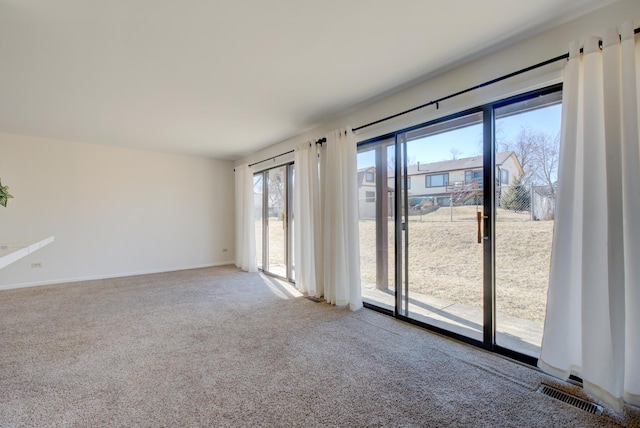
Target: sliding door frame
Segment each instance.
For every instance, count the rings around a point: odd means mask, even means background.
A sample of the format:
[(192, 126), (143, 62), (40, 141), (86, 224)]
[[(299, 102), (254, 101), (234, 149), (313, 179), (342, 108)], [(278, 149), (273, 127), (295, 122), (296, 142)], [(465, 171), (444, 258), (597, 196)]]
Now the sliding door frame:
[[(294, 162), (283, 163), (254, 173), (254, 177), (258, 175), (262, 176), (262, 231), (263, 238), (261, 243), (256, 245), (262, 245), (262, 266), (259, 270), (268, 275), (283, 279), (291, 283), (295, 283), (293, 276), (293, 237), (291, 233), (292, 228), (293, 196), (293, 184)], [(285, 173), (283, 178), (285, 179), (284, 190), (285, 217), (284, 221), (285, 227), (284, 248), (285, 272), (285, 276), (278, 275), (269, 270), (269, 208), (268, 202), (269, 198), (268, 179), (268, 175), (271, 170), (285, 167)]]
[(286, 189), (286, 250), (286, 268), (287, 280), (292, 283), (295, 283), (294, 278), (294, 238), (293, 234), (295, 233), (293, 219), (294, 193), (293, 189), (295, 164), (292, 162), (287, 164), (286, 173), (287, 178)]
[(490, 350), (494, 349), (496, 331), (495, 330), (496, 321), (495, 310), (495, 238), (494, 234), (495, 182), (495, 108), (491, 105), (486, 105), (482, 107), (483, 115), (483, 193), (484, 211), (482, 217), (483, 275), (483, 348)]
[[(394, 317), (398, 319), (471, 345), (491, 351), (533, 366), (537, 366), (537, 358), (500, 346), (496, 344), (496, 300), (495, 277), (496, 258), (495, 251), (495, 231), (496, 177), (495, 164), (496, 160), (495, 133), (495, 110), (500, 107), (561, 91), (563, 86), (561, 83), (520, 94), (489, 103), (369, 139), (358, 144), (358, 150), (390, 140), (395, 141), (395, 166), (396, 170), (394, 182), (396, 196), (394, 205), (395, 221), (395, 267), (394, 271), (395, 281), (395, 311), (391, 310), (364, 301), (365, 307)], [(409, 268), (408, 263), (408, 223), (403, 213), (408, 208), (406, 164), (406, 142), (403, 138), (404, 133), (480, 112), (483, 112), (483, 152), (484, 212), (482, 217), (483, 273), (483, 337), (481, 341), (408, 317), (404, 308), (408, 308), (407, 294)]]

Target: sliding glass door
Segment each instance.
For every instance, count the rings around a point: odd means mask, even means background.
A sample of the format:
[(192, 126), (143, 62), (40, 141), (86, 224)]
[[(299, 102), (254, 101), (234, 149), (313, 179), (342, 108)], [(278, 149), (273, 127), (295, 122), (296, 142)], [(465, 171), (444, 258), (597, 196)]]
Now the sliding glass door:
[(395, 140), (386, 140), (369, 146), (359, 151), (357, 160), (358, 164), (358, 193), (361, 281), (363, 299), (374, 303), (379, 307), (393, 312), (395, 305), (395, 225), (395, 183), (393, 175), (395, 163)]
[(369, 306), (480, 346), (532, 361), (539, 353), (548, 279), (555, 202), (561, 87), (554, 87), (487, 105), (362, 143), (359, 148), (358, 163), (362, 284), (364, 301)]
[(496, 124), (497, 176), (496, 191), (497, 199), (495, 219), (495, 270), (496, 344), (535, 357), (539, 356), (545, 314), (554, 220), (558, 166), (561, 112), (561, 91), (503, 105), (495, 108)]
[(482, 112), (476, 112), (458, 118), (399, 134), (398, 139), (400, 150), (406, 152), (405, 161), (400, 170), (400, 185), (403, 190), (401, 231), (406, 264), (403, 292), (402, 315), (481, 341), (483, 336), (483, 255), (482, 240), (478, 241), (478, 216), (482, 217), (484, 209), (482, 122)]
[(256, 239), (256, 256), (258, 269), (263, 270), (264, 268), (264, 239), (265, 241), (263, 218), (265, 194), (264, 196), (264, 173), (258, 173), (253, 175), (254, 207), (255, 233)]
[(293, 247), (293, 191), (294, 169), (292, 163), (263, 171), (254, 175), (254, 199), (256, 219), (256, 238), (258, 266), (262, 271), (293, 281), (294, 280)]
[(264, 270), (282, 277), (286, 277), (286, 241), (287, 230), (286, 227), (287, 215), (286, 192), (286, 166), (276, 168), (266, 171), (266, 184), (267, 206), (266, 222), (267, 246), (267, 258)]

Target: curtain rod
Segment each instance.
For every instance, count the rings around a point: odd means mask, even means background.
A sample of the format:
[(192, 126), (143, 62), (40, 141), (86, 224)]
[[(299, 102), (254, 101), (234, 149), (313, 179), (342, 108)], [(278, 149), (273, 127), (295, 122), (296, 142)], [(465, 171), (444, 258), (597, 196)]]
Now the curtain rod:
[[(435, 104), (437, 110), (439, 107), (439, 103), (455, 97), (499, 82), (507, 79), (533, 70), (561, 60), (565, 60), (569, 58), (569, 53), (564, 54), (516, 71), (490, 80), (474, 86), (415, 107), (389, 116), (361, 126), (352, 129), (354, 132), (395, 118), (412, 112)], [(634, 30), (634, 34), (640, 33), (640, 26)], [(582, 54), (584, 49), (579, 49)], [(600, 41), (600, 46), (603, 44)]]
[[(291, 150), (286, 152), (285, 152), (262, 160), (248, 165), (250, 167), (270, 160), (274, 160), (278, 157), (288, 154), (292, 153), (296, 150)], [(314, 143), (317, 144), (322, 144), (326, 142), (326, 138), (321, 138)]]
[(247, 165), (250, 167), (270, 160), (274, 160), (278, 157), (283, 156), (287, 154), (293, 153), (296, 150), (289, 150), (291, 151), (284, 152), (280, 154), (276, 155), (273, 156), (254, 163)]
[[(254, 163), (247, 165), (250, 167), (270, 160), (274, 160), (278, 157), (280, 157), (294, 152), (296, 150), (289, 150), (289, 151), (282, 153), (273, 156)], [(324, 138), (319, 139), (314, 143), (316, 144), (322, 144), (326, 142), (326, 138), (322, 137)], [(234, 171), (235, 173), (235, 169), (234, 167)]]

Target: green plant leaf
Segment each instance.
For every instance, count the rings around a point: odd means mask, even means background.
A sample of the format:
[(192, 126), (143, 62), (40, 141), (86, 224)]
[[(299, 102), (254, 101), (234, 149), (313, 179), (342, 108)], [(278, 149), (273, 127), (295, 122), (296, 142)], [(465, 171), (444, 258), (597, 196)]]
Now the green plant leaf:
[(2, 186), (1, 181), (0, 182), (0, 205), (6, 208), (8, 199), (13, 198), (13, 197), (8, 191), (9, 187), (7, 186)]

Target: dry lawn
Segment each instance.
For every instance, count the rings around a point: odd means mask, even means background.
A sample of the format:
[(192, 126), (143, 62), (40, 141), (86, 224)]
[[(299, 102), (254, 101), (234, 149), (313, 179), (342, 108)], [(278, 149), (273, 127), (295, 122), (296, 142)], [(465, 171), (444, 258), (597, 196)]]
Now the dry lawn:
[[(269, 223), (268, 234), (268, 245), (269, 249), (268, 256), (268, 265), (271, 269), (273, 273), (280, 275), (284, 272), (283, 267), (285, 264), (285, 225), (283, 220), (271, 217), (270, 216), (268, 223)], [(262, 263), (262, 241), (263, 237), (262, 226), (262, 219), (256, 221), (256, 254), (259, 267)], [(276, 272), (272, 270), (276, 268)]]
[[(477, 243), (476, 207), (472, 206), (453, 207), (453, 222), (450, 209), (445, 207), (429, 214), (411, 216), (409, 222), (409, 293), (429, 295), (442, 299), (471, 306), (482, 307), (483, 274), (482, 245)], [(544, 321), (552, 239), (553, 221), (530, 221), (528, 213), (515, 213), (498, 208), (496, 227), (496, 301), (498, 313), (539, 322)], [(362, 286), (372, 286), (376, 281), (376, 259), (375, 222), (371, 220), (360, 220), (360, 245)], [(283, 220), (269, 218), (269, 264), (274, 272), (280, 274), (285, 260)], [(394, 261), (394, 222), (389, 220), (388, 252), (389, 256), (389, 287), (393, 289)], [(256, 238), (259, 260), (261, 256), (262, 221), (256, 221)]]
[[(482, 307), (482, 245), (477, 243), (476, 207), (453, 207), (453, 222), (449, 208), (442, 208), (430, 214), (410, 217), (408, 228), (409, 244), (409, 293), (418, 293), (471, 306)], [(530, 221), (527, 213), (514, 213), (499, 209), (496, 226), (496, 298), (497, 310), (503, 314), (539, 322), (544, 321), (553, 225), (553, 221)], [(375, 221), (363, 219), (360, 223), (360, 236), (362, 284), (375, 284)], [(389, 222), (389, 255), (393, 263), (393, 221)]]

